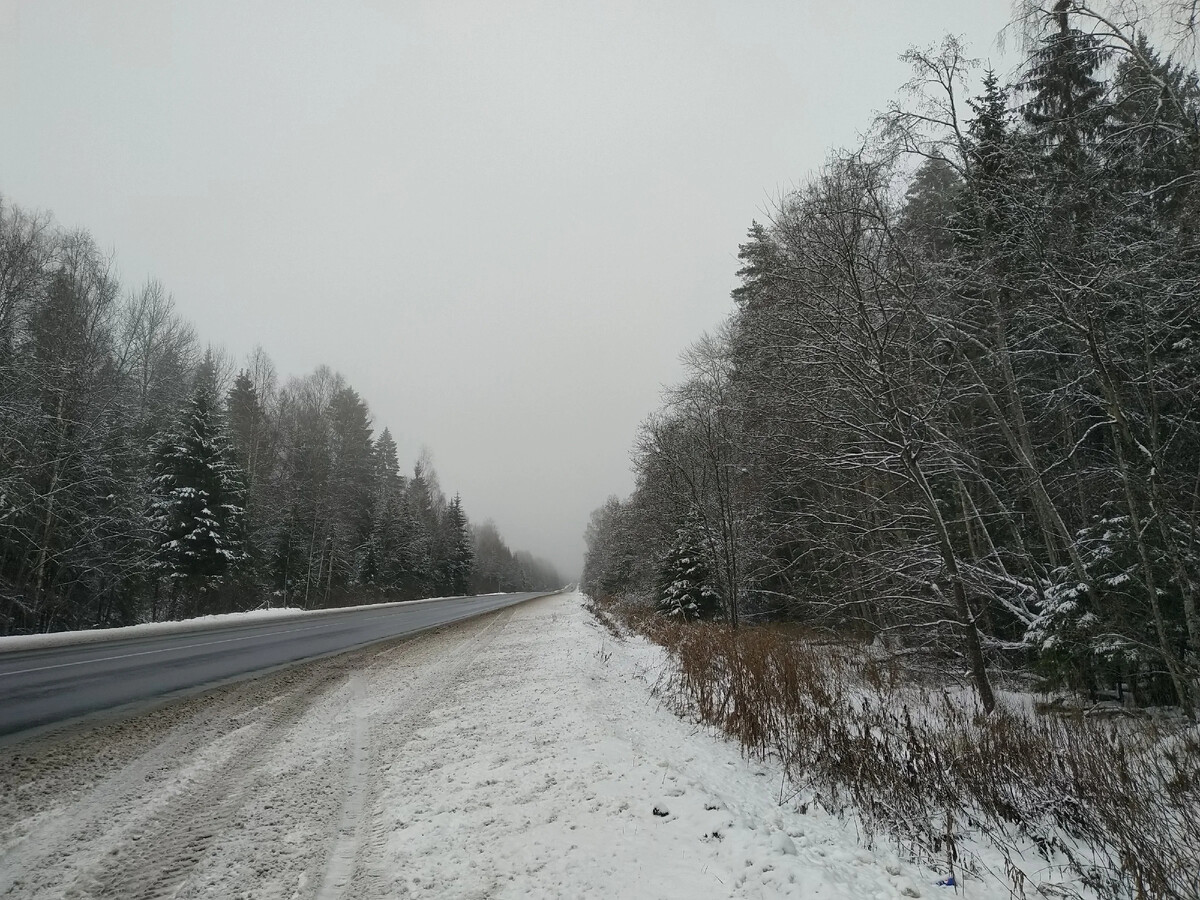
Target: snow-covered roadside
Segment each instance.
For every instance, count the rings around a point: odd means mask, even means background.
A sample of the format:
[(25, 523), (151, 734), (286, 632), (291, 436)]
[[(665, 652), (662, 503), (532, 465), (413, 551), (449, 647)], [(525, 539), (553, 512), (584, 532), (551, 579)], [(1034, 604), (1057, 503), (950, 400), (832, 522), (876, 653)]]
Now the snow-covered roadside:
[[(378, 900), (415, 895), (440, 898), (545, 897), (645, 898), (768, 897), (879, 898), (955, 896), (934, 884), (937, 874), (860, 845), (854, 827), (813, 808), (803, 814), (781, 796), (778, 770), (744, 760), (735, 744), (681, 720), (651, 696), (664, 659), (660, 649), (635, 638), (617, 642), (585, 609), (578, 593), (546, 597), (416, 637), (306, 664), (200, 696), (113, 727), (89, 726), (0, 753), (0, 896), (30, 898), (111, 896), (244, 897), (259, 900)], [(998, 886), (971, 882), (965, 895), (974, 898), (1008, 897)]]
[[(369, 897), (404, 896), (424, 890), (438, 897), (824, 897), (867, 898), (935, 896), (954, 892), (932, 885), (938, 874), (909, 866), (890, 853), (863, 849), (852, 827), (816, 810), (802, 813), (780, 798), (779, 772), (744, 760), (734, 744), (681, 721), (650, 696), (663, 660), (660, 649), (637, 639), (617, 643), (584, 609), (577, 594), (525, 604), (455, 690), (453, 701), (438, 705), (397, 756), (385, 762), (385, 782), (374, 811), (372, 868), (388, 877)], [(1009, 896), (973, 883), (970, 897)]]

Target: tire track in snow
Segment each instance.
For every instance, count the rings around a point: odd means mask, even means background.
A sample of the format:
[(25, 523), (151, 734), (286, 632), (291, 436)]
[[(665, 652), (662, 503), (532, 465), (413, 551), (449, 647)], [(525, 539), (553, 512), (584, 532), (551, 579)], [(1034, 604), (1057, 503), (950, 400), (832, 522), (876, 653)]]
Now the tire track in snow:
[(371, 900), (394, 897), (391, 885), (393, 878), (379, 867), (383, 849), (392, 831), (390, 821), (376, 813), (380, 791), (374, 779), (390, 765), (391, 760), (416, 732), (418, 724), (443, 700), (451, 698), (453, 689), (471, 664), (505, 629), (517, 609), (510, 607), (499, 612), (474, 636), (440, 659), (438, 665), (425, 664), (417, 678), (404, 689), (385, 701), (385, 709), (373, 711), (378, 725), (368, 770), (372, 776), (365, 785), (366, 802), (360, 816), (362, 838), (357, 841), (352, 859), (352, 873), (346, 884), (338, 888), (322, 889), (316, 900)]
[(365, 681), (360, 673), (350, 676), (350, 701), (354, 706), (351, 757), (345, 777), (346, 785), (342, 813), (337, 833), (337, 840), (326, 866), (325, 877), (317, 893), (318, 900), (341, 897), (353, 874), (355, 858), (358, 848), (370, 751), (369, 723), (367, 719)]
[(12, 817), (0, 834), (0, 897), (43, 898), (121, 897), (130, 898), (236, 896), (247, 890), (264, 897), (333, 898), (358, 894), (357, 879), (383, 879), (370, 855), (387, 834), (378, 830), (372, 807), (381, 791), (377, 780), (424, 718), (444, 699), (453, 701), (454, 687), (514, 615), (510, 608), (398, 641), (283, 670), (112, 722), (72, 726), (0, 750), (0, 817)]
[[(18, 746), (7, 751), (25, 762), (25, 769), (13, 773), (25, 779), (0, 808), (15, 819), (21, 816), (22, 808), (40, 797), (36, 789), (44, 783), (54, 794), (69, 796), (68, 802), (35, 817), (23, 835), (12, 839), (0, 858), (0, 897), (34, 891), (61, 895), (63, 882), (73, 873), (75, 857), (87, 855), (90, 847), (133, 828), (172, 798), (169, 785), (165, 795), (154, 791), (182, 774), (186, 781), (194, 777), (188, 769), (210, 765), (237, 743), (237, 734), (253, 726), (254, 717), (299, 679), (300, 670), (290, 670), (259, 681), (248, 682), (212, 696), (201, 695), (181, 702), (176, 709), (164, 708), (114, 726), (123, 735), (120, 747), (105, 741), (105, 725), (76, 726), (38, 738), (30, 747)], [(148, 734), (165, 727), (167, 735), (139, 751)], [(31, 795), (22, 802), (19, 794), (26, 790)], [(132, 748), (133, 756), (120, 758)]]
[(70, 900), (80, 897), (105, 896), (143, 900), (172, 896), (215, 838), (233, 822), (251, 779), (254, 759), (268, 749), (292, 723), (299, 719), (321, 693), (330, 689), (327, 666), (319, 666), (293, 690), (283, 695), (262, 723), (251, 727), (248, 741), (232, 747), (219, 764), (201, 773), (175, 797), (132, 828), (109, 854), (109, 858), (83, 872), (63, 895)]

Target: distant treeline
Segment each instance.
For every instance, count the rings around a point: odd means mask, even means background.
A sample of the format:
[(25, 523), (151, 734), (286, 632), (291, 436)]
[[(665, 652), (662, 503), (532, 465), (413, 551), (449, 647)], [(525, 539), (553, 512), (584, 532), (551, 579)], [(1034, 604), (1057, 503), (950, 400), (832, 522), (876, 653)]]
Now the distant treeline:
[(784, 617), (901, 647), (933, 647), (971, 677), (986, 708), (993, 702), (989, 671), (998, 664), (1029, 665), (1080, 690), (1133, 690), (1138, 700), (1196, 706), (1200, 653), (1200, 92), (1191, 53), (1174, 59), (1124, 18), (1110, 19), (1093, 3), (1030, 4), (1031, 54), (1016, 83), (1006, 86), (990, 71), (971, 100), (963, 79), (970, 66), (958, 41), (908, 55), (915, 79), (856, 152), (835, 152), (821, 171), (779, 203), (769, 222), (751, 226), (729, 324), (686, 354), (688, 376), (645, 423), (636, 447), (637, 486), (629, 500), (612, 499), (592, 515), (583, 587), (596, 596), (633, 596), (681, 616)]
[(221, 351), (205, 350), (158, 283), (123, 293), (106, 258), (85, 231), (59, 229), (48, 215), (31, 213), (0, 201), (0, 634), (98, 627), (283, 604), (309, 608), (375, 600), (560, 587), (561, 579), (549, 563), (509, 549), (491, 522), (472, 528), (458, 497), (447, 500), (427, 459), (403, 476), (389, 429), (375, 437), (367, 404), (342, 378), (325, 367), (278, 385), (274, 367), (261, 348), (240, 368)]

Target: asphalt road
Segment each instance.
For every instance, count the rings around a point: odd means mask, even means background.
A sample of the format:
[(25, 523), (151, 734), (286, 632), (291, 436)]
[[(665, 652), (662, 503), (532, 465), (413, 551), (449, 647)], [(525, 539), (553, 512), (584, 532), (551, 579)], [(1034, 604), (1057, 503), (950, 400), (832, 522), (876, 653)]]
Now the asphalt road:
[(0, 652), (0, 735), (8, 735), (124, 705), (191, 690), (288, 663), (334, 653), (474, 616), (542, 596), (545, 592), (492, 595), (370, 607), (258, 621), (252, 624), (222, 623), (195, 630), (138, 637), (123, 637), (59, 647)]

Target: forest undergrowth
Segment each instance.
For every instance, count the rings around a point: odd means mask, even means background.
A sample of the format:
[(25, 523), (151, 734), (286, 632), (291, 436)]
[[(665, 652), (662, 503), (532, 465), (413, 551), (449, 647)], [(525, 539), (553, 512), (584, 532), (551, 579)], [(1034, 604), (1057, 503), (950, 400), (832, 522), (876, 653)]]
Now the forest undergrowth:
[(664, 647), (672, 661), (659, 677), (655, 691), (672, 708), (734, 736), (750, 758), (777, 760), (784, 768), (789, 789), (780, 799), (854, 817), (869, 843), (891, 840), (915, 858), (957, 876), (1000, 879), (1019, 897), (1197, 898), (1200, 891), (1200, 727), (1181, 718), (1078, 704), (1038, 704), (1035, 693), (1005, 690), (994, 712), (985, 715), (970, 693), (949, 676), (937, 679), (915, 659), (898, 656), (880, 648), (777, 623), (736, 628), (717, 622), (687, 622), (659, 615), (639, 604), (609, 601), (591, 605), (592, 611)]

